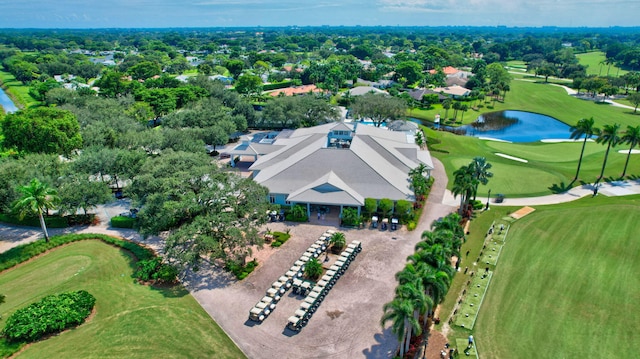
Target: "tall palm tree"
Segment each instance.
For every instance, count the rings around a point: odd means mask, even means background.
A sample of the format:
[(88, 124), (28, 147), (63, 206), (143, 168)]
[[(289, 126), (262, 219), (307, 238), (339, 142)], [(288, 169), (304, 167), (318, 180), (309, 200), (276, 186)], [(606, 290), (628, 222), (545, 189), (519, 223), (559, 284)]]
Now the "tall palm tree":
[(404, 344), (407, 339), (407, 335), (410, 329), (410, 328), (419, 330), (420, 326), (417, 320), (413, 316), (414, 309), (411, 301), (401, 298), (396, 297), (390, 302), (386, 303), (383, 307), (384, 312), (380, 323), (383, 328), (389, 320), (392, 322), (391, 330), (397, 337), (400, 343), (400, 357), (404, 357), (405, 350), (404, 349)]
[(432, 222), (431, 227), (434, 232), (442, 230), (449, 230), (453, 232), (457, 238), (462, 238), (464, 235), (464, 229), (460, 224), (463, 218), (459, 214), (455, 213), (450, 213), (450, 214), (441, 219)]
[(424, 263), (434, 268), (439, 271), (443, 271), (452, 277), (455, 269), (450, 262), (450, 257), (446, 248), (439, 243), (418, 251), (406, 259), (416, 265), (420, 263)]
[(577, 169), (574, 181), (578, 179), (582, 160), (587, 140), (600, 131), (595, 127), (595, 121), (592, 116), (591, 118), (587, 119), (584, 118), (579, 120), (576, 125), (571, 127), (571, 139), (578, 139), (584, 136), (584, 139), (580, 155)]
[[(434, 307), (433, 299), (426, 294), (422, 282), (419, 280), (412, 283), (406, 283), (397, 287), (396, 290), (396, 296), (411, 302), (414, 310), (413, 315), (414, 319), (419, 323), (419, 316), (423, 314), (426, 324), (426, 314)], [(414, 329), (410, 325), (406, 339), (405, 350), (406, 352), (409, 348), (410, 341), (413, 334), (418, 335), (422, 334), (422, 327), (419, 326)]]
[(473, 178), (478, 181), (475, 184), (473, 195), (473, 200), (476, 200), (477, 191), (479, 184), (487, 185), (489, 178), (493, 177), (493, 173), (488, 170), (492, 168), (492, 165), (488, 162), (487, 162), (485, 157), (474, 157), (470, 165), (471, 166), (472, 174)]
[(57, 194), (56, 190), (34, 178), (28, 185), (19, 187), (18, 190), (22, 193), (21, 197), (14, 205), (14, 209), (19, 215), (21, 220), (27, 213), (37, 214), (39, 218), (41, 227), (45, 237), (46, 242), (49, 242), (49, 237), (43, 215), (44, 209), (56, 209), (60, 199)]
[(442, 106), (445, 110), (445, 114), (444, 119), (445, 121), (448, 117), (448, 112), (452, 105), (451, 99), (448, 98), (444, 100), (443, 99)]
[(630, 146), (625, 163), (624, 169), (621, 177), (625, 177), (627, 168), (632, 150), (635, 147), (640, 143), (640, 126), (634, 127), (629, 125), (621, 138), (621, 141)]
[(476, 187), (476, 181), (473, 176), (472, 168), (469, 166), (463, 166), (454, 172), (454, 181), (452, 191), (455, 199), (459, 194), (460, 198), (460, 204), (459, 213), (462, 215), (464, 212), (469, 200), (471, 195)]
[(595, 183), (596, 185), (600, 182), (603, 177), (606, 166), (607, 161), (609, 152), (611, 147), (615, 147), (620, 142), (620, 138), (619, 134), (620, 124), (616, 124), (610, 125), (605, 125), (598, 135), (596, 142), (603, 144), (607, 143), (607, 150), (606, 150), (600, 175)]

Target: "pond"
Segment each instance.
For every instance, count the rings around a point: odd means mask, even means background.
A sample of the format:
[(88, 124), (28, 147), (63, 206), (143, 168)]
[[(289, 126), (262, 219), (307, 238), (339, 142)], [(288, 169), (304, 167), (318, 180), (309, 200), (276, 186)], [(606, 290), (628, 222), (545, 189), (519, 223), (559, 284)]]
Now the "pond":
[(3, 90), (4, 89), (0, 88), (0, 105), (4, 110), (7, 114), (8, 113), (16, 112), (18, 109), (13, 102)]
[(457, 133), (477, 137), (485, 137), (514, 142), (535, 142), (544, 139), (569, 139), (571, 133), (570, 126), (549, 116), (529, 112), (508, 110), (496, 112), (486, 113), (478, 117), (476, 121), (471, 124), (455, 128), (447, 126), (441, 126), (445, 129)]

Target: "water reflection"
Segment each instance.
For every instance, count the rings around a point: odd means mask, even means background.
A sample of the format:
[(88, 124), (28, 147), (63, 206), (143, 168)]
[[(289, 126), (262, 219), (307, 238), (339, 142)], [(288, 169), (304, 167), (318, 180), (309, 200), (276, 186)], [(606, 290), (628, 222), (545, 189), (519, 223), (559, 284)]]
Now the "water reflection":
[(476, 121), (468, 125), (457, 127), (438, 125), (434, 126), (447, 131), (462, 135), (481, 137), (487, 137), (514, 142), (532, 142), (539, 141), (543, 139), (569, 139), (571, 130), (569, 126), (549, 116), (529, 112), (519, 111), (499, 111), (484, 114), (478, 117)]

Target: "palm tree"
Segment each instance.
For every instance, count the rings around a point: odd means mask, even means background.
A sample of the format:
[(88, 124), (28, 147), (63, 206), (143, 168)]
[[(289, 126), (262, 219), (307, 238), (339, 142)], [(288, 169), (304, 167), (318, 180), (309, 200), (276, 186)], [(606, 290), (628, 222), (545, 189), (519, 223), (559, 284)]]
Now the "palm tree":
[(620, 128), (620, 124), (616, 124), (610, 125), (605, 125), (598, 135), (596, 142), (602, 144), (607, 143), (607, 148), (604, 159), (603, 164), (600, 175), (594, 184), (596, 185), (600, 182), (603, 177), (606, 166), (607, 161), (609, 152), (611, 147), (615, 147), (620, 142), (620, 138), (618, 132)]
[(575, 126), (571, 127), (571, 139), (578, 139), (584, 136), (584, 139), (579, 159), (579, 161), (574, 181), (578, 179), (582, 160), (587, 140), (600, 131), (595, 127), (595, 121), (592, 117), (588, 119), (580, 119)]
[(464, 119), (464, 115), (465, 113), (469, 108), (470, 107), (466, 104), (462, 104), (460, 107), (460, 111), (462, 111), (461, 121), (465, 120)]
[(453, 232), (457, 238), (462, 238), (464, 235), (464, 229), (460, 224), (463, 218), (459, 214), (455, 213), (451, 213), (440, 220), (433, 221), (431, 225), (432, 230), (435, 232), (442, 230), (449, 230)]
[(334, 253), (338, 253), (345, 247), (346, 243), (346, 239), (344, 233), (340, 232), (337, 232), (332, 234), (330, 238), (330, 242), (332, 245), (332, 251), (334, 251)]
[[(397, 287), (396, 290), (396, 297), (401, 298), (410, 302), (414, 310), (413, 313), (413, 317), (419, 324), (419, 316), (423, 314), (426, 324), (426, 313), (431, 311), (434, 305), (432, 298), (427, 295), (421, 281), (419, 280), (412, 283), (406, 283)], [(416, 336), (422, 334), (422, 329), (419, 325), (415, 330), (410, 326), (409, 328), (405, 346), (405, 352), (409, 349), (410, 340), (413, 335), (414, 331)]]
[(425, 270), (421, 271), (421, 277), (423, 285), (426, 288), (429, 295), (433, 300), (436, 304), (440, 303), (444, 300), (447, 293), (449, 289), (451, 282), (451, 278), (449, 274), (444, 271), (438, 270), (429, 266), (425, 266)]
[(419, 330), (420, 326), (417, 320), (413, 316), (414, 309), (411, 301), (401, 298), (396, 298), (383, 306), (384, 313), (380, 323), (383, 328), (388, 321), (392, 322), (391, 330), (397, 337), (400, 343), (400, 357), (404, 357), (405, 349), (404, 351), (404, 346), (410, 328)]
[(472, 169), (470, 166), (463, 166), (454, 172), (454, 182), (452, 192), (455, 198), (459, 195), (461, 199), (460, 204), (459, 213), (462, 215), (464, 212), (468, 203), (470, 196), (473, 192), (476, 187), (477, 180), (474, 179)]
[(474, 157), (470, 165), (471, 166), (472, 174), (473, 178), (478, 181), (475, 184), (473, 195), (473, 200), (476, 201), (477, 190), (480, 183), (487, 185), (489, 178), (493, 177), (493, 173), (488, 170), (491, 169), (492, 165), (486, 161), (486, 157)]
[(621, 142), (623, 142), (630, 145), (630, 146), (625, 163), (624, 169), (621, 177), (625, 177), (627, 168), (632, 150), (635, 147), (640, 143), (640, 126), (633, 127), (629, 125), (621, 138)]
[(444, 118), (446, 121), (448, 115), (448, 111), (451, 107), (452, 106), (451, 99), (448, 98), (444, 100), (443, 99), (442, 106), (445, 110), (445, 114)]
[(43, 215), (44, 209), (56, 209), (60, 199), (57, 194), (56, 190), (34, 178), (27, 186), (20, 186), (18, 190), (22, 193), (21, 197), (14, 205), (14, 210), (19, 214), (19, 218), (23, 219), (26, 214), (31, 213), (38, 215), (45, 238), (46, 242), (49, 242), (49, 237)]

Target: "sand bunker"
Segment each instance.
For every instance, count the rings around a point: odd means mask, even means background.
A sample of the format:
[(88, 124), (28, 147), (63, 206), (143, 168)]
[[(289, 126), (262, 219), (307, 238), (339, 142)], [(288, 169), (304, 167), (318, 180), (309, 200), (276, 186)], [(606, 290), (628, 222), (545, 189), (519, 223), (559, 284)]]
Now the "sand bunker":
[(495, 155), (512, 160), (521, 162), (525, 163), (528, 163), (528, 160), (512, 156), (501, 153), (495, 153)]
[[(631, 152), (631, 154), (640, 154), (640, 150), (634, 149), (632, 149)], [(626, 154), (630, 151), (627, 149), (625, 150), (618, 150), (619, 153), (623, 153)]]
[(510, 215), (511, 217), (515, 219), (519, 219), (529, 214), (535, 210), (534, 208), (527, 206), (526, 206), (511, 214)]
[(511, 141), (503, 140), (495, 138), (487, 137), (478, 137), (478, 139), (483, 140), (493, 141), (497, 142), (512, 143)]
[[(582, 142), (585, 140), (583, 139), (542, 139), (541, 142), (546, 143), (552, 143), (571, 142)], [(596, 142), (592, 139), (587, 139), (587, 142)]]

